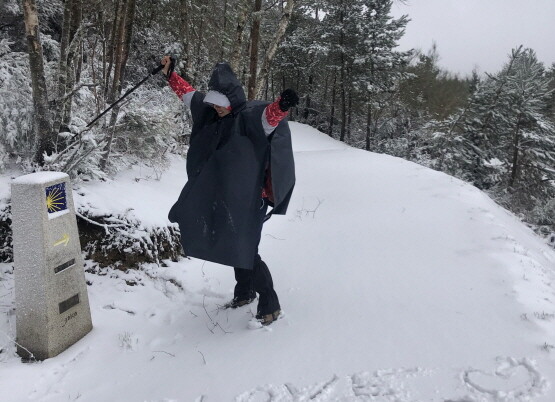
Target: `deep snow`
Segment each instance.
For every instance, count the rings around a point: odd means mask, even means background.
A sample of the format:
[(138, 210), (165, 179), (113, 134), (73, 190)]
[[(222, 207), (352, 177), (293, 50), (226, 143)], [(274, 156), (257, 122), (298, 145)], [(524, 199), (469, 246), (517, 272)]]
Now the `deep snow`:
[[(190, 259), (126, 273), (106, 269), (103, 275), (86, 273), (94, 328), (92, 332), (61, 355), (40, 363), (24, 364), (15, 356), (15, 325), (12, 266), (0, 263), (0, 400), (5, 401), (306, 401), (554, 401), (555, 359), (555, 252), (517, 219), (475, 188), (449, 176), (400, 159), (350, 148), (307, 126), (291, 123), (297, 170), (297, 184), (287, 217), (274, 217), (265, 225), (260, 250), (269, 266), (286, 316), (266, 329), (248, 329), (256, 305), (233, 310), (217, 309), (233, 296), (233, 270), (216, 264)], [(150, 173), (133, 169), (118, 176), (113, 182), (88, 185), (74, 193), (77, 205), (87, 203), (105, 211), (131, 211), (147, 225), (167, 225), (166, 214), (185, 182), (184, 161), (176, 159), (160, 181), (145, 178)]]

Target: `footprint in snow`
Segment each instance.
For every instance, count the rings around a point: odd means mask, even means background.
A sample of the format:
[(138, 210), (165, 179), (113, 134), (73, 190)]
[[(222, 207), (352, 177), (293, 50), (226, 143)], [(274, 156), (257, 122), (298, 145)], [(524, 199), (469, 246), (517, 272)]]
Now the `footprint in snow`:
[(197, 294), (208, 297), (220, 299), (223, 299), (230, 296), (228, 295), (213, 291), (212, 289), (208, 288), (204, 288), (196, 292)]
[(136, 314), (134, 311), (125, 309), (118, 307), (113, 304), (109, 304), (104, 306), (103, 305), (103, 309), (108, 310), (117, 310), (122, 311), (128, 314), (128, 315), (132, 315), (132, 316)]

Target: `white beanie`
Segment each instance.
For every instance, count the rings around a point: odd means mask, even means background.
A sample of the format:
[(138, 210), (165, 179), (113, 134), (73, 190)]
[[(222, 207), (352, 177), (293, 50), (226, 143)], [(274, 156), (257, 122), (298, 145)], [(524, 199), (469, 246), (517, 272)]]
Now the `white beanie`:
[(211, 91), (208, 91), (204, 99), (204, 103), (214, 104), (215, 105), (227, 108), (231, 106), (230, 102), (226, 95), (214, 90), (209, 90)]

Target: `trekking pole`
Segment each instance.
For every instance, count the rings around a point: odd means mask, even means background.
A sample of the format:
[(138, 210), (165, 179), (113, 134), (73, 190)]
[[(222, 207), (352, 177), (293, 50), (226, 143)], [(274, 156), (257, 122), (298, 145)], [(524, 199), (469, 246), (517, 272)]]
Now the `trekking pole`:
[(91, 126), (99, 119), (120, 102), (126, 97), (134, 91), (152, 76), (157, 74), (159, 72), (164, 68), (164, 65), (160, 64), (159, 66), (152, 70), (150, 74), (132, 88), (129, 90), (121, 97), (115, 102), (112, 104), (105, 110), (93, 120), (89, 123), (87, 124), (86, 128), (89, 128)]

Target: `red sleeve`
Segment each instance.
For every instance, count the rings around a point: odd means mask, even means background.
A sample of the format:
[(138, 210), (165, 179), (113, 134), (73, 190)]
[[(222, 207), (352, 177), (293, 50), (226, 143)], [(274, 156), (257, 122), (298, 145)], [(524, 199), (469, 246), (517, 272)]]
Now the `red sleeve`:
[(288, 112), (284, 112), (280, 109), (279, 104), (281, 97), (278, 97), (274, 102), (266, 107), (266, 119), (269, 125), (273, 127), (277, 126), (284, 117), (288, 115)]
[(173, 71), (168, 81), (170, 86), (179, 98), (182, 99), (183, 95), (190, 92), (195, 91), (195, 89), (185, 80)]

